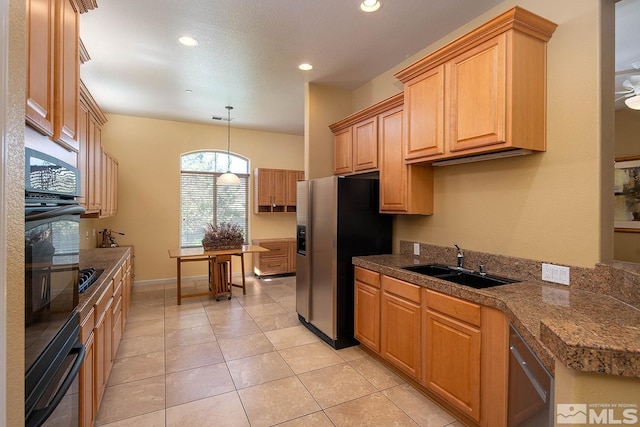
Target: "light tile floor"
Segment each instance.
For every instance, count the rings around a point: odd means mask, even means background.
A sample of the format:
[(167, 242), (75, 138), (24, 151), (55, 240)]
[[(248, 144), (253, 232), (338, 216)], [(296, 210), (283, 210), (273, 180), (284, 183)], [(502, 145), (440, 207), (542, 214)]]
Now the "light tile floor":
[[(237, 287), (232, 299), (217, 301), (211, 298), (186, 298), (177, 306), (175, 284), (134, 286), (130, 314), (96, 421), (99, 426), (234, 426), (402, 426), (447, 427), (462, 426), (454, 418), (358, 347), (352, 347), (336, 351), (315, 336), (299, 323), (295, 309), (295, 276), (263, 280), (247, 277), (247, 296)], [(205, 281), (185, 283), (184, 293), (193, 292), (208, 285)]]

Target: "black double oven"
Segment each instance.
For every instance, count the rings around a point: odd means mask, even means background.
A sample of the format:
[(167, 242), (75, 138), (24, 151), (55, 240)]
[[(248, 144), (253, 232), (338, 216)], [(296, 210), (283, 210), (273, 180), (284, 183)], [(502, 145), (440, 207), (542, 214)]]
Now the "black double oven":
[(80, 324), (77, 309), (79, 297), (79, 270), (80, 216), (84, 211), (75, 198), (80, 194), (80, 178), (78, 169), (50, 156), (27, 148), (25, 171), (25, 425), (29, 427), (42, 425), (75, 426), (78, 422), (78, 394), (69, 392), (84, 359), (85, 349), (79, 341)]

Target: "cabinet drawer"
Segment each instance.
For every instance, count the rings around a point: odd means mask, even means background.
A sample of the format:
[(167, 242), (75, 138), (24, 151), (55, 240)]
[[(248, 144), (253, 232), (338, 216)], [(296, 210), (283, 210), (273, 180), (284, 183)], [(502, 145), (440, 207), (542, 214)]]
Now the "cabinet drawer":
[(124, 264), (117, 269), (113, 279), (115, 284), (117, 285), (122, 279), (124, 271)]
[(286, 273), (288, 270), (288, 260), (286, 256), (284, 257), (276, 257), (265, 259), (260, 259), (260, 268), (263, 274), (273, 274)]
[(98, 319), (102, 316), (113, 295), (114, 285), (113, 279), (111, 280), (106, 288), (101, 295), (96, 303), (95, 308), (95, 315), (96, 323), (98, 323)]
[(86, 343), (90, 336), (93, 331), (95, 324), (94, 309), (92, 308), (86, 318), (82, 320), (80, 332), (80, 342)]
[(269, 250), (270, 252), (260, 253), (260, 257), (265, 259), (274, 257), (285, 256), (288, 254), (288, 248), (289, 242), (285, 241), (279, 242), (260, 242), (259, 245)]
[(426, 303), (428, 308), (450, 316), (454, 318), (476, 326), (480, 326), (481, 316), (481, 310), (479, 305), (426, 289), (425, 290), (425, 295)]
[(381, 280), (384, 291), (399, 296), (415, 303), (420, 304), (421, 298), (420, 287), (397, 279), (382, 275)]
[(355, 280), (361, 282), (379, 289), (380, 287), (380, 274), (376, 272), (359, 267), (355, 267), (354, 274), (355, 272)]

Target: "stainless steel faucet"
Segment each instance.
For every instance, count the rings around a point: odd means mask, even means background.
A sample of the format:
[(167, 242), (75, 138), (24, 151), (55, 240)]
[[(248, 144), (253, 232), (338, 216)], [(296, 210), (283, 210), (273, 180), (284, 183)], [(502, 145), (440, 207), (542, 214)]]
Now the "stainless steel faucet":
[(457, 244), (458, 243), (454, 243), (454, 245), (458, 252), (457, 253), (457, 267), (462, 269), (463, 267), (464, 269), (464, 256), (460, 248)]

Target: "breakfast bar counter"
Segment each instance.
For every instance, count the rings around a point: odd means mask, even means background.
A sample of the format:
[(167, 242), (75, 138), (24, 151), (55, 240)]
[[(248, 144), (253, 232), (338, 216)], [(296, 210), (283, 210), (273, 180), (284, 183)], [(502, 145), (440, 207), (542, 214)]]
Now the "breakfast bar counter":
[[(549, 371), (553, 373), (555, 360), (574, 370), (640, 378), (640, 310), (636, 307), (604, 293), (583, 289), (594, 286), (599, 281), (604, 283), (616, 274), (609, 271), (614, 267), (607, 265), (599, 265), (594, 269), (576, 269), (572, 276), (572, 287), (559, 285), (527, 277), (523, 281), (484, 289), (475, 289), (402, 269), (406, 266), (444, 261), (442, 257), (417, 256), (406, 254), (394, 255), (378, 255), (353, 258), (353, 264), (394, 278), (483, 305), (501, 310), (520, 333)], [(514, 278), (529, 276), (527, 261), (515, 259), (510, 272), (498, 261), (484, 259), (480, 261), (499, 269), (501, 275)], [(455, 260), (454, 252), (446, 257)], [(573, 287), (574, 275), (577, 284)]]

